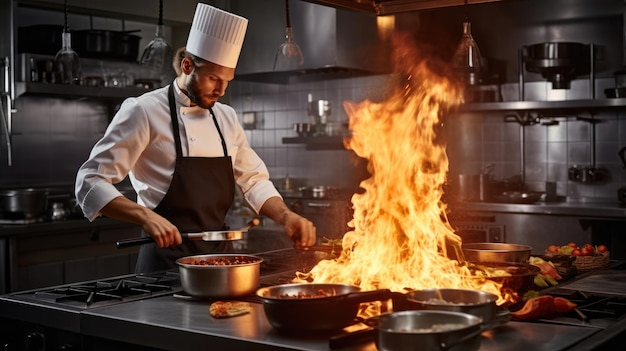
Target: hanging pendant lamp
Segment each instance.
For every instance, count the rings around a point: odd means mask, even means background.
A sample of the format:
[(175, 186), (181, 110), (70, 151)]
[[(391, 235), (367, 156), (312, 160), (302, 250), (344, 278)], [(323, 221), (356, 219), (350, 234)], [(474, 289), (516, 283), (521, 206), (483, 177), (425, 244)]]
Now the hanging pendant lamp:
[(62, 35), (62, 48), (55, 54), (55, 69), (59, 82), (63, 84), (80, 84), (80, 78), (81, 70), (79, 56), (72, 48), (71, 43), (71, 36), (68, 24), (68, 17), (67, 0), (64, 0), (64, 27)]
[(149, 72), (150, 77), (161, 81), (161, 86), (169, 84), (176, 76), (172, 66), (173, 54), (174, 56), (173, 50), (166, 41), (163, 36), (164, 35), (163, 14), (163, 0), (159, 0), (159, 16), (155, 36), (144, 49), (142, 56), (139, 62), (141, 66), (146, 68)]
[(471, 22), (469, 21), (468, 8), (468, 0), (465, 0), (465, 18), (463, 24), (463, 35), (460, 43), (456, 50), (453, 60), (453, 64), (454, 66), (466, 81), (470, 85), (478, 84), (479, 74), (482, 67), (482, 57), (478, 46), (471, 33)]
[(289, 0), (285, 0), (286, 18), (286, 32), (285, 41), (280, 46), (276, 54), (273, 69), (276, 71), (280, 71), (297, 69), (303, 66), (304, 62), (304, 59), (300, 48), (294, 40), (290, 21), (289, 4)]

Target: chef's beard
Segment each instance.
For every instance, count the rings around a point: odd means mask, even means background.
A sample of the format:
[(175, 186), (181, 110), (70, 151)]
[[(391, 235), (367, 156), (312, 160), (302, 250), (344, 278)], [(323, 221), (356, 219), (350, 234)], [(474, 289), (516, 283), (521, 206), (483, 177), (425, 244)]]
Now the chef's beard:
[(202, 108), (207, 109), (213, 107), (218, 97), (215, 95), (215, 100), (203, 101), (203, 95), (198, 83), (197, 77), (197, 73), (193, 72), (185, 86), (187, 93), (188, 97), (192, 103)]

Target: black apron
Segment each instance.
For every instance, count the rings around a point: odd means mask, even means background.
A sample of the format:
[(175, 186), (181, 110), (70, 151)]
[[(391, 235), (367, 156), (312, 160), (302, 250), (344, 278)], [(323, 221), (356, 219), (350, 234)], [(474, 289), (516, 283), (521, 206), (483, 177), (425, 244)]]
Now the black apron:
[[(174, 95), (173, 82), (168, 89), (168, 98), (176, 150), (176, 163), (171, 183), (166, 194), (154, 211), (173, 223), (181, 233), (226, 229), (224, 223), (225, 217), (234, 200), (235, 184), (231, 158), (228, 154), (224, 138), (212, 109), (209, 109), (214, 123), (220, 136), (224, 157), (183, 157), (176, 105)], [(232, 246), (229, 241), (219, 242), (208, 242), (192, 240), (184, 240), (182, 245), (172, 248), (157, 248), (154, 243), (141, 245), (135, 273), (144, 273), (171, 269), (176, 267), (175, 260), (181, 257), (193, 255), (229, 251)]]

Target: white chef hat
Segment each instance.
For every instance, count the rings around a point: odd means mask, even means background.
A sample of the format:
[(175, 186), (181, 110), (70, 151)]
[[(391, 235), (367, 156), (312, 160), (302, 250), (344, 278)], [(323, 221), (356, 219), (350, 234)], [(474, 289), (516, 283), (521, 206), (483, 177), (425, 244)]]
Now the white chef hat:
[(198, 3), (187, 42), (186, 49), (189, 52), (207, 61), (223, 66), (231, 68), (235, 68), (239, 57), (246, 31), (248, 20), (242, 17), (202, 3)]

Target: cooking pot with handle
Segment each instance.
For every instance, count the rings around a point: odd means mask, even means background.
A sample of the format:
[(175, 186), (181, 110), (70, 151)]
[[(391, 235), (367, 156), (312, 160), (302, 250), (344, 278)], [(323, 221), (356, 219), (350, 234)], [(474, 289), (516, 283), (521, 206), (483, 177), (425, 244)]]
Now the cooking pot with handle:
[(309, 283), (293, 283), (261, 288), (256, 293), (262, 302), (267, 319), (273, 327), (280, 331), (299, 334), (305, 334), (313, 332), (325, 332), (339, 330), (353, 322), (357, 315), (361, 303), (368, 302), (389, 300), (392, 296), (391, 291), (386, 289), (369, 291), (363, 291), (357, 286), (341, 284)]

